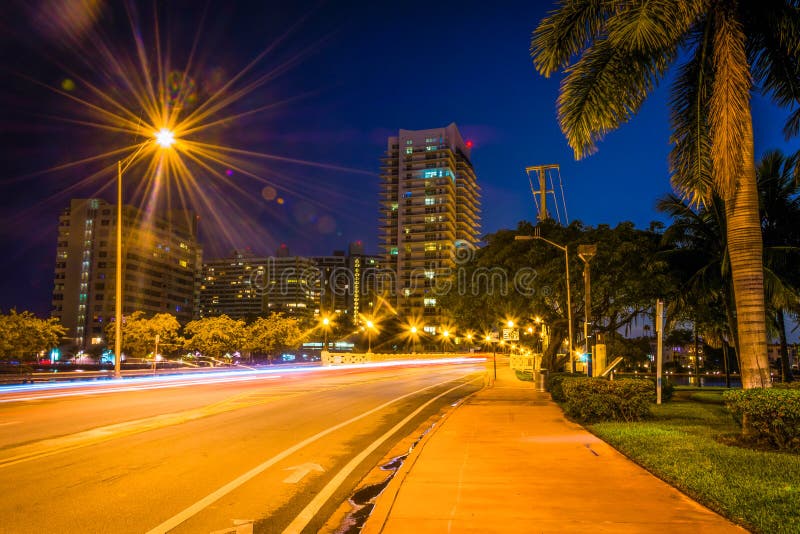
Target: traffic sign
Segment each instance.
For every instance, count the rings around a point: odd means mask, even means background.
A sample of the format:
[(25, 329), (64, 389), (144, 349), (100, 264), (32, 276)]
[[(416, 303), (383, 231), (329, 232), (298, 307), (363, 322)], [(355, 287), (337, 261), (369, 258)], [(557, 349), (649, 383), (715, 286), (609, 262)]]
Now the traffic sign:
[(503, 341), (519, 341), (519, 330), (512, 328), (503, 328)]

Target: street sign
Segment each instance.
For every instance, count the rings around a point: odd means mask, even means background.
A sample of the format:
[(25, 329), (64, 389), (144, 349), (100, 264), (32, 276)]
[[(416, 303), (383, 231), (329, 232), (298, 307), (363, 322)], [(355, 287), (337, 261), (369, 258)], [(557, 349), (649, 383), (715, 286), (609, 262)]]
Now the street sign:
[(519, 341), (519, 330), (512, 328), (503, 328), (503, 341)]

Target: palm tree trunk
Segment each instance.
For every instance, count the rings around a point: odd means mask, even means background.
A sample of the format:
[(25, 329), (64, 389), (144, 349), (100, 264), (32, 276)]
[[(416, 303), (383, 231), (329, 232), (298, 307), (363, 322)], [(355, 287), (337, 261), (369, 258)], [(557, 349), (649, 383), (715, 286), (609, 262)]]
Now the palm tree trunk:
[(730, 388), (730, 380), (729, 357), (728, 344), (726, 340), (722, 338), (722, 343), (723, 359), (724, 369), (726, 380), (726, 388)]
[(727, 238), (736, 307), (736, 315), (738, 330), (740, 371), (743, 388), (765, 388), (771, 385), (767, 352), (766, 317), (763, 274), (763, 246), (759, 215), (759, 199), (756, 184), (753, 143), (752, 118), (749, 119), (743, 137), (743, 158), (742, 173), (732, 198), (726, 200)]
[(789, 359), (784, 312), (783, 309), (778, 309), (776, 315), (777, 325), (779, 333), (780, 343), (781, 375), (783, 382), (789, 382), (793, 381), (793, 376)]

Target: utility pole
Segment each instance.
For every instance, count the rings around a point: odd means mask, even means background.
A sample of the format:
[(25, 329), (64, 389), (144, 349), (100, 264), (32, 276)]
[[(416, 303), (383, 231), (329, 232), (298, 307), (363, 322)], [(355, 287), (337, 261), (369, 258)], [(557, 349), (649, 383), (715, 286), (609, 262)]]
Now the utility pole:
[[(538, 195), (540, 199), (540, 203), (538, 219), (540, 222), (545, 221), (548, 217), (546, 206), (546, 197), (548, 193), (555, 193), (552, 189), (548, 190), (546, 186), (546, 171), (553, 169), (560, 169), (558, 164), (550, 164), (546, 165), (530, 166), (525, 169), (528, 176), (532, 194), (535, 196)], [(538, 176), (538, 182), (539, 190), (534, 190), (533, 183), (531, 176), (531, 172), (535, 172)]]

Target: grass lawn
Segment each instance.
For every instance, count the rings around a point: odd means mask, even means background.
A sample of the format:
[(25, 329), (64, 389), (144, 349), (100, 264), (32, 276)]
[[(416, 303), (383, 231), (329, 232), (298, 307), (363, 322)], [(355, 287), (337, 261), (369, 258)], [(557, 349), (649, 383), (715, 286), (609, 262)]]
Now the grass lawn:
[(712, 396), (722, 394), (709, 391), (702, 400), (690, 400), (696, 392), (676, 392), (675, 400), (652, 408), (653, 418), (645, 422), (633, 423), (599, 423), (586, 426), (594, 433), (635, 461), (669, 483), (710, 508), (753, 531), (767, 533), (800, 533), (800, 455), (753, 450), (724, 444), (738, 436), (739, 429), (723, 405), (713, 403)]

